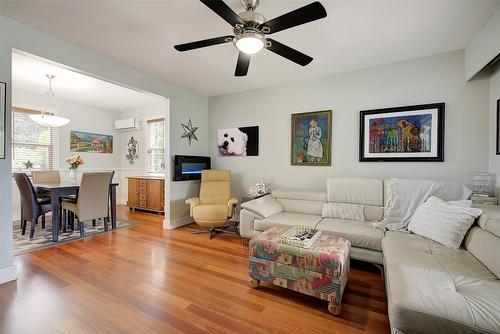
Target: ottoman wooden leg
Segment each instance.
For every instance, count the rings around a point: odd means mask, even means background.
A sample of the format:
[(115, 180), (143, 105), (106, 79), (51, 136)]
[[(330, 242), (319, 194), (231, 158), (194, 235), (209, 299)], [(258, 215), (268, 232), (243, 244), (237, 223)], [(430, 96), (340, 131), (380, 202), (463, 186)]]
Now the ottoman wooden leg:
[(332, 302), (329, 302), (328, 307), (328, 311), (332, 314), (337, 316), (338, 315), (341, 313), (341, 304), (338, 305)]
[(255, 278), (250, 278), (249, 281), (249, 285), (251, 288), (255, 288), (259, 287), (260, 283), (260, 280), (254, 279)]

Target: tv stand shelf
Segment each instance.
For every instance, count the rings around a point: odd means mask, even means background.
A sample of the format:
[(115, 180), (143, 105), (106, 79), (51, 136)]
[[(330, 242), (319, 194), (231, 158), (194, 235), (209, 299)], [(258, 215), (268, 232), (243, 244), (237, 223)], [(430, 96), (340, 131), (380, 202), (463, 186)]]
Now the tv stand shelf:
[(137, 209), (152, 211), (160, 214), (164, 213), (165, 197), (165, 185), (164, 178), (160, 177), (146, 176), (137, 176), (135, 177), (127, 177), (128, 181), (128, 198), (127, 205), (131, 211)]

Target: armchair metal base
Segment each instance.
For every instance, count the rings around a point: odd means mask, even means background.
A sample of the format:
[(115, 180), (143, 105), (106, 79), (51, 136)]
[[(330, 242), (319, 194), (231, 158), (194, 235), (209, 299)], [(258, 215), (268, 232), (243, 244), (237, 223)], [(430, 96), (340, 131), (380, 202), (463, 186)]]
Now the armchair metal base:
[(230, 227), (229, 225), (225, 225), (225, 226), (218, 228), (214, 227), (208, 228), (202, 228), (198, 231), (193, 232), (190, 234), (200, 234), (209, 233), (209, 239), (212, 239), (216, 234), (220, 233), (233, 234), (237, 234), (237, 231), (233, 231), (228, 229)]

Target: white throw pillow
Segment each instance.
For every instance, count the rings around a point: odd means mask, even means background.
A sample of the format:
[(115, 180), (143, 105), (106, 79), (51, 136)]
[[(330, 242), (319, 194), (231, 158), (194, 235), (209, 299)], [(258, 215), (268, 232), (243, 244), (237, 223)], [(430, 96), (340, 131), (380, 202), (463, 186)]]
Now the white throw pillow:
[(446, 201), (465, 200), (469, 198), (472, 192), (469, 189), (458, 183), (419, 179), (402, 179), (394, 178), (389, 181), (389, 190), (386, 196), (388, 196), (387, 204), (385, 209), (383, 222), (377, 225), (377, 227), (393, 231), (406, 230), (409, 223), (416, 210), (425, 200), (431, 196), (436, 196)]
[(324, 218), (336, 218), (353, 220), (360, 221), (365, 221), (364, 212), (364, 206), (356, 204), (334, 203), (328, 203), (323, 205), (322, 216)]
[(408, 226), (409, 231), (441, 243), (445, 246), (453, 248), (459, 248), (467, 232), (474, 222), (475, 219), (482, 213), (481, 209), (467, 207), (455, 205), (451, 205), (438, 197), (432, 196), (417, 208)]
[(274, 214), (278, 213), (283, 212), (283, 207), (280, 202), (270, 195), (266, 195), (266, 196), (246, 202), (241, 204), (241, 208), (248, 210), (257, 214), (264, 218), (266, 218)]

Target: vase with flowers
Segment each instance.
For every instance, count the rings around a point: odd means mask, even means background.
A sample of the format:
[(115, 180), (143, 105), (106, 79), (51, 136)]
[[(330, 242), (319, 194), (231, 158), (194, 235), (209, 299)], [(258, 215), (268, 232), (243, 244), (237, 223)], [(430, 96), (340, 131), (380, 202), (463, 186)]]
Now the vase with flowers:
[(70, 172), (69, 175), (70, 179), (75, 183), (78, 179), (78, 172), (77, 174), (78, 167), (84, 163), (83, 159), (79, 156), (70, 156), (65, 159), (65, 160), (69, 165)]

